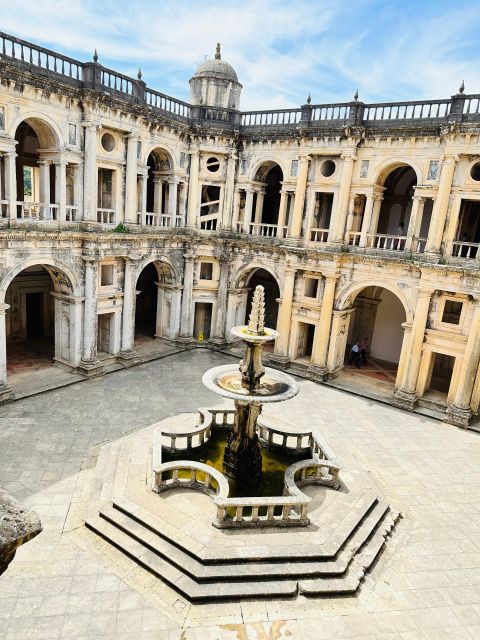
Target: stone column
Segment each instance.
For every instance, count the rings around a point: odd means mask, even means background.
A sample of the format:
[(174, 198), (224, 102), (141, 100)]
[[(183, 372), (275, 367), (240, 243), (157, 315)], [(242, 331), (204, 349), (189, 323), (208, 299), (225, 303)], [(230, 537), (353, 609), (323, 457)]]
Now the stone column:
[(186, 198), (188, 183), (184, 181), (180, 183), (179, 206), (179, 214), (180, 222), (179, 226), (185, 226), (186, 220)]
[(78, 164), (74, 166), (74, 175), (73, 198), (73, 204), (77, 206), (78, 210), (76, 214), (75, 221), (78, 221), (81, 217), (83, 206), (83, 166)]
[(403, 379), (400, 387), (395, 391), (393, 400), (395, 405), (409, 410), (413, 410), (416, 400), (416, 388), (422, 355), (422, 347), (424, 339), (430, 305), (433, 289), (419, 289), (412, 327), (410, 335), (410, 342), (408, 346), (408, 356), (405, 361)]
[(158, 176), (154, 176), (154, 192), (153, 213), (159, 215), (163, 213), (162, 209), (163, 189), (163, 180)]
[(142, 221), (145, 217), (146, 212), (147, 194), (147, 180), (148, 176), (143, 174), (139, 176), (140, 180), (140, 200), (139, 205), (140, 203), (139, 211), (141, 215)]
[(181, 310), (180, 332), (178, 338), (182, 343), (193, 343), (192, 328), (193, 296), (193, 285), (194, 263), (195, 255), (191, 252), (186, 252), (184, 255), (184, 264), (183, 287)]
[(121, 349), (119, 356), (128, 363), (131, 364), (136, 354), (134, 348), (135, 322), (136, 296), (136, 273), (137, 259), (133, 258), (125, 258), (124, 291), (122, 317)]
[(340, 244), (344, 241), (346, 222), (348, 209), (354, 164), (357, 157), (353, 150), (349, 153), (343, 154), (341, 157), (343, 161), (343, 168), (341, 182), (334, 214), (333, 224), (331, 224), (332, 232), (332, 242)]
[(469, 422), (472, 412), (470, 407), (471, 399), (480, 362), (480, 299), (475, 300), (475, 306), (462, 364), (457, 384), (456, 391), (453, 403), (448, 406), (444, 421), (457, 426), (464, 427), (468, 427)]
[(312, 365), (309, 369), (309, 373), (314, 380), (324, 380), (327, 374), (327, 362), (331, 323), (335, 293), (335, 289), (338, 275), (326, 275), (319, 320), (315, 331), (311, 357)]
[(220, 272), (217, 296), (217, 301), (215, 323), (212, 339), (212, 342), (218, 345), (225, 343), (225, 332), (227, 305), (228, 281), (229, 270), (228, 255), (222, 253), (218, 258), (220, 266)]
[(233, 205), (232, 224), (232, 228), (234, 231), (238, 231), (238, 225), (237, 225), (239, 218), (240, 196), (240, 189), (235, 189), (233, 200)]
[(278, 220), (277, 224), (279, 229), (279, 235), (282, 233), (282, 229), (285, 225), (288, 200), (288, 193), (283, 188), (280, 192), (280, 196), (279, 211)]
[(98, 177), (96, 153), (97, 149), (97, 125), (88, 125), (85, 127), (84, 162), (84, 206), (83, 219), (92, 222), (96, 222), (97, 218), (97, 185)]
[(286, 266), (284, 274), (283, 294), (280, 304), (276, 329), (279, 333), (279, 337), (275, 340), (275, 352), (271, 359), (280, 364), (286, 364), (289, 360), (288, 355), (289, 339), (291, 320), (296, 268), (291, 266)]
[(5, 153), (4, 157), (5, 177), (5, 194), (9, 204), (9, 215), (10, 219), (17, 219), (17, 193), (16, 170), (16, 155), (15, 151)]
[(425, 199), (420, 196), (414, 195), (412, 199), (413, 201), (412, 207), (405, 244), (405, 251), (412, 251), (412, 247), (415, 251), (417, 245), (413, 246), (414, 238), (418, 236), (421, 223)]
[(348, 244), (349, 237), (349, 233), (352, 229), (355, 213), (355, 204), (357, 200), (358, 196), (355, 194), (351, 194), (349, 201), (347, 217), (345, 230), (344, 239), (345, 244)]
[(250, 224), (252, 215), (253, 203), (253, 199), (254, 191), (250, 188), (246, 190), (246, 197), (244, 213), (243, 229), (244, 233), (249, 233), (250, 229)]
[(188, 201), (188, 213), (187, 226), (193, 227), (197, 226), (199, 186), (199, 168), (200, 154), (198, 150), (190, 152), (191, 154), (189, 188)]
[(261, 190), (263, 191), (257, 191), (256, 204), (255, 208), (254, 221), (257, 224), (261, 223), (262, 219), (263, 207), (264, 201), (265, 191)]
[(234, 202), (234, 194), (236, 194), (235, 187), (235, 179), (236, 163), (239, 156), (233, 150), (228, 159), (227, 164), (225, 191), (223, 205), (222, 219), (221, 226), (224, 228), (232, 228), (232, 218), (234, 214), (231, 209), (235, 207)]
[(46, 160), (39, 160), (38, 164), (39, 166), (39, 197), (40, 201), (43, 205), (42, 217), (47, 220), (49, 216), (50, 192), (50, 162)]
[(5, 316), (6, 312), (11, 306), (5, 303), (0, 303), (0, 404), (10, 401), (13, 397), (12, 391), (8, 384), (7, 377), (7, 365), (6, 342), (6, 327)]
[(308, 178), (309, 162), (311, 158), (307, 155), (299, 156), (299, 163), (297, 181), (294, 204), (293, 215), (290, 237), (295, 238), (299, 238), (301, 232), (304, 204)]
[(443, 159), (438, 191), (433, 207), (431, 223), (425, 250), (426, 253), (439, 254), (440, 252), (443, 234), (448, 208), (454, 173), (458, 156), (454, 155), (446, 155)]
[(137, 224), (137, 173), (138, 169), (137, 164), (137, 158), (138, 136), (130, 134), (127, 139), (126, 165), (125, 188), (125, 214), (124, 218), (126, 223), (131, 224)]
[(83, 257), (85, 264), (85, 286), (84, 307), (83, 330), (83, 339), (82, 358), (79, 368), (85, 375), (90, 376), (99, 375), (103, 373), (103, 367), (97, 357), (97, 335), (98, 327), (97, 304), (98, 264), (96, 259), (89, 257)]
[(168, 214), (172, 216), (171, 221), (171, 226), (175, 226), (175, 220), (177, 209), (177, 187), (178, 181), (174, 176), (173, 178), (169, 179), (168, 200)]
[(55, 195), (56, 203), (58, 206), (58, 220), (62, 222), (66, 221), (66, 173), (67, 161), (62, 159), (62, 160), (55, 161)]

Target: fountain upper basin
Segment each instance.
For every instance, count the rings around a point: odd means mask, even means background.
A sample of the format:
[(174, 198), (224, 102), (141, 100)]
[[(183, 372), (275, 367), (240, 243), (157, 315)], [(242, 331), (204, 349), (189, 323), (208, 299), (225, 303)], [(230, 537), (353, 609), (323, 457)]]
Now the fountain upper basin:
[(236, 364), (217, 366), (205, 372), (202, 378), (202, 383), (212, 392), (228, 399), (261, 403), (285, 401), (297, 395), (299, 391), (298, 383), (288, 374), (267, 367), (259, 389), (252, 393), (242, 387), (241, 382), (242, 377)]

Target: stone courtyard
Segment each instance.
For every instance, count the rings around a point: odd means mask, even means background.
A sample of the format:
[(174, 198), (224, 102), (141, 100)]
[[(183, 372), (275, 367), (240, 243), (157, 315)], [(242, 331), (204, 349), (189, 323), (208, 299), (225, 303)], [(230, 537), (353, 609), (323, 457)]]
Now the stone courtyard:
[(39, 513), (45, 529), (36, 539), (19, 549), (14, 561), (0, 580), (0, 637), (9, 640), (60, 638), (222, 640), (357, 638), (364, 640), (471, 639), (480, 637), (480, 441), (477, 434), (302, 379), (299, 395), (281, 406), (265, 408), (265, 415), (276, 417), (290, 429), (319, 428), (344, 465), (344, 474), (367, 473), (384, 497), (404, 515), (382, 554), (355, 597), (263, 601), (249, 600), (236, 603), (193, 605), (135, 565), (84, 527), (83, 518), (100, 447), (169, 416), (207, 406), (219, 406), (218, 398), (206, 392), (200, 381), (205, 369), (232, 361), (232, 357), (199, 349), (176, 354), (106, 376), (18, 401), (0, 408), (0, 484), (26, 505)]

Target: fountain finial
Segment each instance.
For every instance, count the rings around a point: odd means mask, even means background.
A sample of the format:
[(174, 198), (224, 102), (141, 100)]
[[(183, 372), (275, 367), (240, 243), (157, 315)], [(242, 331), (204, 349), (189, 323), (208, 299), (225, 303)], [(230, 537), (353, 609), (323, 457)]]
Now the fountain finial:
[(248, 330), (248, 334), (259, 335), (264, 335), (265, 331), (265, 312), (264, 289), (263, 285), (257, 285), (253, 296), (251, 312), (249, 317)]

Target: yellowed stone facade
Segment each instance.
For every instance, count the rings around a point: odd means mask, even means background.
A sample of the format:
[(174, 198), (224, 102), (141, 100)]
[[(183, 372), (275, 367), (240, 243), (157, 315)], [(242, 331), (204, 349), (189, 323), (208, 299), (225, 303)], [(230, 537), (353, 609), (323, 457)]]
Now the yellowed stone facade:
[[(83, 63), (5, 35), (0, 60), (0, 378), (3, 400), (13, 397), (7, 373), (9, 345), (50, 338), (57, 364), (88, 376), (102, 374), (106, 358), (127, 364), (135, 362), (135, 334), (143, 322), (150, 336), (188, 346), (199, 344), (225, 348), (231, 342), (230, 327), (244, 322), (249, 292), (255, 283), (265, 284), (268, 322), (276, 321), (280, 335), (270, 362), (319, 381), (333, 382), (356, 368), (348, 364), (351, 346), (365, 337), (368, 341), (369, 361), (377, 363), (370, 380), (389, 374), (388, 399), (402, 408), (433, 410), (460, 427), (475, 421), (480, 405), (480, 278), (480, 96), (460, 92), (449, 99), (404, 103), (366, 104), (358, 100), (334, 105), (304, 105), (298, 109), (250, 112), (240, 111), (241, 86), (232, 67), (222, 60), (220, 49), (192, 77), (190, 104), (148, 89), (140, 76), (135, 80), (105, 68), (97, 61)], [(368, 394), (367, 374), (362, 389)]]

